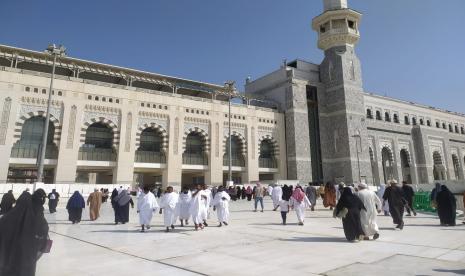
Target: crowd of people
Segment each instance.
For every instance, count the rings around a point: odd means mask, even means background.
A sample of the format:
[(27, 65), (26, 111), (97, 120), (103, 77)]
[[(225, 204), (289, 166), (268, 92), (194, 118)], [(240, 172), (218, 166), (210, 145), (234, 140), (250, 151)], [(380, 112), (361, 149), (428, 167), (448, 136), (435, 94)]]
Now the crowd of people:
[[(154, 189), (149, 186), (141, 186), (136, 193), (137, 200), (135, 204), (131, 195), (131, 191), (122, 187), (113, 190), (110, 196), (108, 190), (96, 189), (85, 199), (79, 191), (75, 191), (68, 200), (66, 206), (69, 221), (74, 224), (81, 223), (83, 210), (88, 206), (90, 221), (99, 219), (101, 206), (109, 197), (114, 213), (114, 224), (124, 224), (130, 221), (130, 208), (136, 208), (142, 233), (151, 228), (153, 215), (157, 213), (163, 215), (163, 225), (166, 232), (172, 231), (179, 221), (181, 227), (188, 226), (191, 220), (196, 231), (204, 229), (208, 224), (211, 214), (215, 212), (219, 227), (229, 225), (229, 201), (245, 200), (252, 201), (253, 212), (265, 212), (264, 199), (267, 195), (271, 198), (273, 211), (280, 211), (282, 224), (286, 226), (288, 213), (293, 210), (297, 216), (298, 225), (304, 226), (306, 210), (316, 211), (317, 198), (321, 198), (323, 207), (333, 210), (333, 217), (341, 219), (346, 239), (354, 242), (362, 240), (378, 239), (380, 235), (377, 218), (380, 213), (391, 217), (398, 230), (404, 229), (404, 211), (406, 216), (417, 215), (414, 206), (414, 189), (404, 181), (400, 187), (395, 180), (390, 182), (388, 187), (381, 185), (377, 192), (370, 190), (367, 185), (362, 183), (347, 185), (343, 183), (335, 184), (329, 182), (324, 185), (312, 183), (305, 187), (298, 185), (270, 185), (266, 187), (258, 182), (255, 186), (219, 187), (210, 188), (205, 185), (195, 185), (190, 188), (184, 187), (179, 194), (171, 187)], [(60, 197), (54, 188), (47, 196), (44, 190), (38, 189), (32, 194), (26, 189), (16, 201), (12, 190), (2, 196), (0, 204), (0, 275), (34, 275), (36, 261), (50, 250), (51, 242), (48, 236), (48, 225), (44, 215), (44, 205), (47, 200), (50, 214), (56, 213)], [(456, 226), (456, 199), (447, 186), (438, 183), (432, 191), (430, 200), (433, 207), (437, 209), (441, 226)]]

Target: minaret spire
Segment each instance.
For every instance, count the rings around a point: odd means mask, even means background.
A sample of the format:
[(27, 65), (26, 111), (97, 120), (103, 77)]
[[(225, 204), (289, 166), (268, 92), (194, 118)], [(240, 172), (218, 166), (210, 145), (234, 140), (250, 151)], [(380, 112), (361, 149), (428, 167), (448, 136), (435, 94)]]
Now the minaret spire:
[(348, 7), (347, 0), (323, 0), (324, 2), (324, 11), (334, 10), (341, 9), (347, 9)]

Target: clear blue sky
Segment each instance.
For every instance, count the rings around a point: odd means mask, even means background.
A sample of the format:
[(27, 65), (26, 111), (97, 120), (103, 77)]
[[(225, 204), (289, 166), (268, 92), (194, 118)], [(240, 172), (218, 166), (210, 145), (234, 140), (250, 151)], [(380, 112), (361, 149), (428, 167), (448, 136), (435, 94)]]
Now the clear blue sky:
[[(245, 77), (250, 76), (254, 79), (278, 68), (284, 58), (290, 60), (298, 58), (318, 63), (322, 61), (322, 53), (316, 46), (316, 35), (310, 28), (311, 19), (322, 12), (322, 0), (237, 0), (229, 1), (207, 0), (91, 0), (68, 1), (42, 0), (0, 0), (0, 43), (41, 51), (51, 42), (67, 45), (69, 56), (202, 81), (221, 84), (226, 80), (233, 79), (242, 87)], [(364, 88), (368, 91), (460, 112), (465, 112), (465, 0), (349, 0), (350, 6), (364, 14), (361, 25), (362, 37), (357, 50), (363, 66)]]

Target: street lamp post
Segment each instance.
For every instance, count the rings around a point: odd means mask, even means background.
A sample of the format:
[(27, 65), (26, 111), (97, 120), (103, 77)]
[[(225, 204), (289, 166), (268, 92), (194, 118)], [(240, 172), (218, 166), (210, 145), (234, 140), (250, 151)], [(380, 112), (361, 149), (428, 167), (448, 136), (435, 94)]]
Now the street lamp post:
[(65, 55), (66, 48), (61, 45), (57, 46), (54, 44), (50, 44), (45, 51), (45, 52), (49, 54), (53, 57), (52, 73), (51, 77), (49, 93), (48, 97), (46, 113), (45, 118), (45, 122), (43, 131), (42, 142), (40, 151), (40, 155), (38, 161), (38, 167), (37, 180), (34, 184), (33, 190), (36, 191), (36, 183), (43, 183), (43, 176), (45, 156), (48, 137), (48, 132), (50, 116), (50, 108), (52, 96), (54, 78), (55, 76), (55, 72), (56, 62), (57, 58)]
[(235, 82), (233, 81), (229, 81), (224, 84), (228, 87), (228, 135), (229, 139), (228, 148), (228, 181), (227, 186), (230, 186), (234, 184), (233, 180), (232, 179), (232, 152), (231, 121), (231, 105), (232, 93), (234, 92), (234, 88)]

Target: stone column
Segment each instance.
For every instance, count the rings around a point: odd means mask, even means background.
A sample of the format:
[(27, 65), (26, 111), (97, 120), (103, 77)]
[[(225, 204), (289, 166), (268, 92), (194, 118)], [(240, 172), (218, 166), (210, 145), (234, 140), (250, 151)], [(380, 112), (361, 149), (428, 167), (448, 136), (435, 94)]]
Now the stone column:
[(137, 127), (137, 114), (131, 110), (129, 106), (121, 109), (121, 116), (119, 129), (120, 133), (120, 138), (118, 150), (117, 164), (116, 168), (114, 172), (114, 179), (116, 180), (116, 184), (121, 185), (127, 186), (133, 184), (134, 164), (135, 154), (135, 135)]
[(223, 185), (223, 128), (222, 124), (221, 115), (219, 112), (215, 112), (215, 115), (211, 117), (209, 128), (210, 150), (208, 154), (209, 156), (209, 168), (206, 174), (205, 180), (207, 185), (214, 186), (218, 186)]
[(245, 179), (242, 181), (245, 183), (250, 183), (254, 181), (259, 181), (259, 169), (258, 162), (259, 154), (258, 156), (259, 149), (257, 133), (257, 126), (256, 121), (257, 123), (256, 117), (253, 117), (253, 119), (249, 121), (247, 128), (247, 163), (246, 161), (247, 170)]
[(169, 130), (168, 128), (169, 135), (168, 148), (168, 152), (166, 152), (167, 160), (167, 168), (163, 170), (162, 181), (164, 188), (168, 186), (173, 186), (176, 190), (181, 191), (182, 167), (182, 162), (183, 144), (182, 137), (184, 126), (183, 119), (175, 112), (171, 112), (169, 119)]
[(2, 107), (0, 122), (0, 184), (6, 183), (8, 174), (9, 166), (9, 159), (11, 155), (11, 149), (13, 145), (14, 141), (14, 133), (15, 123), (17, 119), (15, 115), (20, 107), (19, 100), (14, 97), (2, 97), (0, 102)]
[(76, 176), (78, 157), (80, 145), (80, 131), (82, 124), (83, 109), (79, 106), (74, 104), (69, 104), (62, 107), (64, 108), (63, 112), (62, 127), (57, 166), (56, 168), (55, 181), (58, 184), (71, 184), (75, 182)]

